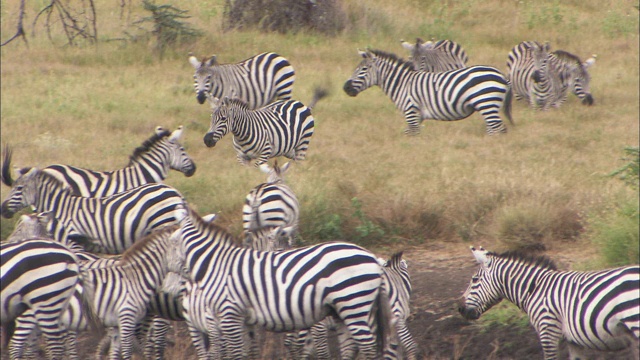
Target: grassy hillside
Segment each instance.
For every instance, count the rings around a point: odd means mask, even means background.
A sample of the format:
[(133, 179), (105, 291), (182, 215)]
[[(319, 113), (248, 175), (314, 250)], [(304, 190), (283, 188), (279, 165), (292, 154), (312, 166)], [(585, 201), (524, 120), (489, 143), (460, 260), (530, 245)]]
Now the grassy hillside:
[[(638, 9), (634, 1), (423, 1), (350, 0), (341, 2), (347, 17), (346, 29), (333, 38), (309, 33), (278, 34), (252, 30), (222, 32), (223, 0), (181, 2), (180, 7), (189, 11), (189, 22), (207, 34), (196, 42), (172, 47), (160, 58), (153, 39), (130, 42), (112, 40), (136, 31), (129, 23), (146, 15), (137, 1), (130, 4), (131, 13), (121, 18), (117, 2), (104, 2), (98, 10), (99, 44), (65, 48), (61, 31), (54, 31), (52, 44), (40, 25), (33, 31), (30, 25), (44, 1), (28, 2), (26, 18), (29, 48), (19, 39), (1, 48), (1, 142), (14, 148), (14, 166), (42, 166), (58, 162), (107, 171), (125, 166), (135, 147), (149, 137), (158, 124), (171, 129), (185, 124), (184, 145), (199, 167), (192, 179), (173, 172), (166, 182), (180, 190), (200, 213), (219, 212), (220, 223), (239, 235), (242, 202), (250, 189), (266, 179), (258, 170), (237, 164), (229, 136), (211, 150), (201, 140), (209, 125), (210, 109), (197, 103), (192, 85), (193, 69), (186, 60), (189, 50), (200, 56), (216, 54), (220, 63), (236, 62), (263, 51), (274, 51), (288, 58), (296, 69), (295, 98), (308, 103), (316, 86), (328, 87), (331, 95), (315, 106), (316, 129), (306, 161), (293, 165), (287, 179), (302, 203), (301, 234), (305, 243), (341, 238), (388, 250), (444, 241), (483, 244), (497, 250), (542, 243), (549, 249), (568, 243), (592, 246), (592, 224), (615, 214), (619, 206), (637, 198), (638, 193), (608, 174), (623, 165), (624, 147), (638, 146), (639, 92)], [(403, 116), (377, 87), (351, 99), (341, 89), (360, 59), (355, 49), (369, 47), (406, 55), (398, 40), (419, 38), (451, 39), (465, 46), (471, 64), (489, 64), (504, 70), (508, 51), (522, 40), (550, 41), (554, 49), (565, 49), (585, 59), (597, 53), (597, 64), (591, 69), (594, 106), (586, 108), (572, 95), (562, 108), (544, 112), (534, 111), (521, 102), (514, 103), (514, 126), (507, 135), (488, 137), (479, 114), (457, 122), (426, 121), (419, 137), (405, 137)], [(2, 0), (2, 41), (15, 32), (17, 2)], [(14, 220), (2, 220), (2, 238), (10, 232)], [(10, 189), (1, 185), (3, 200)]]

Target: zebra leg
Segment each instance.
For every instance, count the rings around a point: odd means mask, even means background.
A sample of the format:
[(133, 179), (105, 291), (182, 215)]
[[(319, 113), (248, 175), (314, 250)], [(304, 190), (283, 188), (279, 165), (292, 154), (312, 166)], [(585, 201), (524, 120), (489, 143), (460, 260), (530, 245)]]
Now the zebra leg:
[(302, 349), (305, 343), (305, 341), (309, 333), (308, 329), (297, 331), (291, 332), (286, 334), (284, 344), (288, 352), (291, 359), (300, 359), (302, 355)]
[(154, 351), (154, 359), (160, 360), (164, 359), (164, 354), (166, 347), (167, 341), (166, 336), (171, 327), (170, 321), (156, 316), (153, 321), (152, 328), (150, 333), (151, 337), (148, 337), (147, 341), (152, 343)]
[(349, 333), (347, 328), (343, 325), (339, 324), (337, 329), (338, 335), (338, 340), (341, 357), (341, 359), (346, 360), (355, 360), (357, 356), (358, 352), (358, 346), (351, 337)]
[(198, 329), (189, 321), (187, 321), (187, 325), (192, 342), (196, 350), (196, 355), (199, 360), (205, 360), (209, 358), (208, 353), (208, 349), (210, 345), (208, 340), (205, 334)]
[(545, 360), (555, 360), (558, 358), (559, 350), (559, 345), (562, 338), (562, 333), (560, 327), (553, 324), (546, 323), (548, 324), (541, 324), (538, 329), (539, 340), (542, 346)]
[[(486, 124), (486, 131), (488, 135), (492, 135), (498, 133), (506, 133), (507, 130), (502, 121), (499, 114), (500, 107), (496, 105), (492, 104), (481, 104), (475, 105), (474, 103), (474, 108), (480, 113), (484, 120)], [(504, 105), (504, 103), (501, 104)]]
[(220, 329), (223, 334), (225, 334), (225, 359), (250, 359), (250, 352), (247, 348), (247, 345), (252, 346), (246, 343), (247, 330), (244, 322), (246, 317), (235, 304), (227, 300), (222, 304), (220, 312)]
[(350, 333), (351, 338), (354, 340), (365, 359), (377, 359), (376, 338), (371, 329), (367, 321), (354, 321), (351, 319), (347, 319), (345, 323)]
[(419, 109), (412, 106), (404, 111), (405, 119), (407, 123), (407, 128), (403, 131), (407, 135), (418, 135), (420, 132), (420, 125), (422, 120)]
[(18, 359), (35, 358), (34, 353), (37, 353), (37, 345), (38, 331), (37, 322), (32, 311), (31, 310), (27, 310), (15, 320), (15, 329), (8, 346), (10, 359)]
[(39, 327), (42, 331), (45, 338), (48, 358), (53, 360), (64, 359), (65, 342), (64, 337), (66, 334), (66, 330), (59, 322), (59, 317), (55, 317), (52, 319), (47, 317), (43, 314), (36, 312), (35, 317)]
[(133, 314), (121, 314), (118, 323), (119, 348), (121, 359), (126, 360), (131, 359), (133, 351), (134, 339), (136, 336), (135, 332), (136, 328), (136, 322)]
[(418, 358), (419, 349), (417, 344), (413, 338), (408, 328), (404, 319), (398, 318), (396, 326), (398, 336), (402, 347), (403, 355), (403, 359), (413, 360), (417, 360)]

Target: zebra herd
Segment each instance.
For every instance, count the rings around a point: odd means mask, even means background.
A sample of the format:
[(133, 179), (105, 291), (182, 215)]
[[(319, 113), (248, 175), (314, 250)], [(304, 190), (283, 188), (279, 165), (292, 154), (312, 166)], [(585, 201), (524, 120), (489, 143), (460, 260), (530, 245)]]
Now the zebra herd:
[[(101, 172), (65, 165), (18, 169), (16, 180), (11, 174), (12, 149), (5, 147), (0, 179), (12, 189), (0, 208), (6, 218), (30, 206), (36, 213), (21, 216), (11, 236), (2, 243), (2, 327), (12, 360), (32, 356), (39, 331), (44, 335), (50, 359), (77, 358), (76, 332), (94, 328), (104, 336), (96, 355), (108, 350), (110, 359), (130, 359), (137, 343), (142, 346), (145, 358), (163, 359), (170, 321), (185, 321), (198, 359), (240, 359), (260, 357), (255, 330), (286, 332), (285, 344), (292, 359), (330, 359), (329, 332), (337, 331), (341, 359), (418, 358), (424, 356), (408, 328), (412, 287), (407, 263), (398, 252), (385, 261), (358, 245), (337, 241), (296, 248), (300, 202), (283, 177), (292, 163), (277, 164), (281, 155), (297, 163), (305, 159), (314, 129), (313, 106), (328, 93), (319, 88), (308, 106), (291, 98), (296, 73), (287, 59), (274, 53), (263, 53), (236, 64), (218, 64), (214, 55), (201, 61), (190, 54), (197, 102), (211, 104), (211, 125), (202, 141), (211, 148), (230, 131), (240, 164), (253, 164), (267, 174), (267, 181), (249, 191), (242, 208), (243, 239), (236, 240), (227, 230), (215, 224), (215, 215), (200, 216), (179, 191), (162, 183), (171, 168), (193, 177), (197, 167), (181, 144), (182, 126), (171, 132), (159, 127), (131, 156), (129, 166), (115, 171)], [(595, 60), (580, 61), (576, 56), (532, 41), (519, 44), (509, 54), (507, 77), (494, 67), (478, 65), (467, 67), (468, 58), (461, 46), (449, 40), (430, 42), (402, 43), (411, 53), (410, 61), (381, 50), (358, 51), (362, 60), (342, 89), (351, 97), (377, 84), (405, 114), (407, 134), (418, 135), (423, 119), (459, 120), (479, 111), (490, 134), (506, 132), (500, 110), (510, 122), (512, 95), (542, 110), (561, 106), (569, 89), (588, 105), (592, 105), (587, 69)], [(505, 297), (526, 312), (538, 332), (546, 359), (556, 359), (559, 340), (567, 338), (576, 354), (581, 348), (614, 349), (624, 346), (623, 335), (640, 336), (640, 269), (635, 266), (596, 272), (559, 272), (548, 259), (527, 257), (516, 253), (497, 254), (473, 247), (472, 252), (481, 267), (472, 278), (459, 309), (464, 318), (475, 319)]]

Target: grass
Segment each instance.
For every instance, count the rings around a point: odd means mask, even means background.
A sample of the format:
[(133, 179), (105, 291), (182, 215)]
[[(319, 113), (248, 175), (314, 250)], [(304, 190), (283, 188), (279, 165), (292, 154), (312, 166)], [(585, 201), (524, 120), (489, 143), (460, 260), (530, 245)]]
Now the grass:
[[(381, 245), (395, 249), (432, 242), (481, 242), (497, 251), (532, 243), (552, 250), (564, 241), (584, 242), (586, 246), (600, 246), (592, 239), (594, 222), (583, 222), (584, 217), (610, 222), (599, 214), (632, 193), (623, 183), (605, 175), (617, 168), (616, 162), (625, 146), (638, 146), (638, 16), (630, 1), (612, 2), (606, 16), (600, 16), (598, 1), (503, 2), (498, 0), (449, 2), (439, 1), (419, 5), (409, 0), (396, 2), (351, 0), (342, 2), (349, 21), (343, 33), (331, 38), (303, 32), (295, 34), (267, 34), (252, 30), (221, 33), (222, 1), (188, 2), (179, 6), (190, 11), (192, 25), (207, 31), (205, 37), (190, 45), (179, 45), (157, 58), (150, 43), (101, 42), (98, 46), (62, 47), (51, 45), (40, 28), (27, 49), (20, 40), (1, 48), (2, 75), (1, 142), (13, 146), (15, 166), (45, 166), (56, 162), (109, 171), (126, 165), (130, 153), (160, 125), (170, 128), (185, 124), (184, 144), (199, 167), (192, 179), (173, 172), (166, 182), (180, 190), (200, 213), (220, 212), (219, 222), (236, 235), (240, 232), (241, 207), (246, 193), (265, 178), (258, 170), (238, 166), (228, 137), (212, 150), (203, 146), (202, 137), (208, 128), (210, 109), (196, 103), (187, 56), (189, 50), (200, 56), (215, 54), (222, 63), (239, 61), (262, 51), (275, 51), (287, 57), (297, 70), (294, 98), (309, 102), (316, 85), (328, 86), (331, 94), (315, 107), (316, 128), (307, 160), (294, 166), (287, 180), (302, 202), (301, 235), (305, 243), (341, 238), (375, 247)], [(369, 46), (405, 56), (398, 40), (419, 37), (449, 38), (465, 46), (472, 64), (489, 64), (504, 70), (508, 51), (525, 38), (551, 42), (553, 47), (571, 51), (585, 59), (593, 53), (599, 54), (596, 66), (591, 71), (595, 107), (584, 107), (572, 96), (562, 108), (543, 113), (532, 110), (520, 102), (514, 104), (514, 126), (506, 136), (486, 137), (484, 124), (478, 114), (459, 122), (425, 122), (419, 137), (403, 136), (404, 118), (378, 88), (371, 88), (355, 98), (348, 98), (340, 89), (359, 60), (355, 49)], [(114, 4), (104, 3), (98, 10), (100, 39), (118, 38), (125, 23)], [(16, 4), (2, 1), (2, 34), (14, 33)], [(29, 3), (26, 24), (30, 24), (40, 4)], [(2, 239), (11, 231), (13, 220), (2, 220)], [(132, 6), (131, 19), (147, 16), (136, 6)], [(8, 187), (1, 186), (2, 199), (8, 194)]]

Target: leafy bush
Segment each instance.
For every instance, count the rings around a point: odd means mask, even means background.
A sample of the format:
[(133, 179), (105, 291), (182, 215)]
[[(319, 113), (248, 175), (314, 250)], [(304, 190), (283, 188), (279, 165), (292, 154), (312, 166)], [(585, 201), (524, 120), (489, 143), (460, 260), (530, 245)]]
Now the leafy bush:
[(637, 202), (628, 202), (619, 207), (615, 212), (608, 216), (593, 222), (593, 234), (592, 241), (600, 247), (601, 256), (605, 266), (621, 266), (640, 263), (639, 255), (640, 243), (640, 231), (638, 225), (640, 222), (640, 216)]
[(242, 28), (250, 28), (255, 27), (263, 30), (283, 33), (296, 32), (302, 29), (306, 29), (326, 34), (333, 35), (344, 29), (346, 16), (339, 4), (338, 0), (328, 0), (324, 1), (308, 0), (304, 1), (296, 0), (225, 0), (224, 25), (226, 30)]

